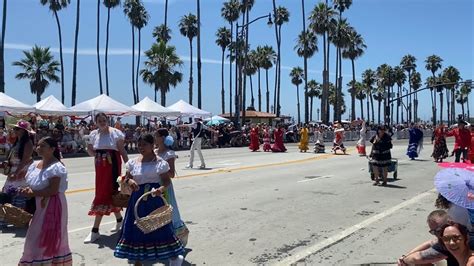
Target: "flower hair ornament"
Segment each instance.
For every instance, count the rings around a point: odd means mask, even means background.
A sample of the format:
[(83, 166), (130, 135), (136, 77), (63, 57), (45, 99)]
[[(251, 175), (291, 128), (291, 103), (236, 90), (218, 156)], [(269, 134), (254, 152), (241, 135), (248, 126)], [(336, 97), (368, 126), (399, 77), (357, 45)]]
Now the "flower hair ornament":
[(165, 146), (169, 147), (173, 147), (172, 146), (174, 142), (174, 141), (173, 137), (169, 136), (166, 136), (164, 140), (164, 142)]

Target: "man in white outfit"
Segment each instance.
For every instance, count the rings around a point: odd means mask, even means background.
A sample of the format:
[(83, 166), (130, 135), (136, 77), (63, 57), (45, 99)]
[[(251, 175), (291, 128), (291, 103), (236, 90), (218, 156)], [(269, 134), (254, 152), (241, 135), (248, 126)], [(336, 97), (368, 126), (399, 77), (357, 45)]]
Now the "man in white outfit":
[(190, 159), (189, 164), (185, 167), (188, 168), (193, 168), (194, 156), (194, 152), (196, 149), (201, 161), (200, 169), (202, 169), (206, 168), (205, 162), (201, 150), (202, 137), (204, 136), (205, 132), (208, 128), (202, 123), (202, 119), (200, 118), (195, 118), (195, 122), (191, 125), (193, 137), (193, 141), (190, 150)]

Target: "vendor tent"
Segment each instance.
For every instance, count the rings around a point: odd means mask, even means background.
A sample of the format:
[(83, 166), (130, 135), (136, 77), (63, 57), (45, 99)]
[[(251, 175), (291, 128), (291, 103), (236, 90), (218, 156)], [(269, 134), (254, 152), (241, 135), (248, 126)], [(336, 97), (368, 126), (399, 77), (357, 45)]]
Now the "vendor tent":
[(78, 116), (83, 115), (87, 115), (88, 112), (82, 111), (75, 111), (71, 110), (65, 106), (56, 98), (52, 95), (48, 97), (33, 105), (36, 108), (35, 113), (42, 115), (60, 116), (65, 115), (74, 115)]
[(21, 102), (9, 96), (4, 93), (0, 92), (0, 111), (2, 112), (17, 113), (25, 113), (34, 112), (35, 108), (34, 107)]
[(178, 111), (172, 110), (161, 105), (153, 101), (150, 98), (146, 97), (145, 98), (135, 105), (131, 107), (141, 113), (141, 115), (146, 116), (160, 116), (162, 117), (173, 116), (175, 117), (180, 116), (181, 113)]
[(119, 102), (104, 94), (101, 95), (94, 98), (80, 103), (70, 108), (70, 109), (74, 111), (87, 112), (93, 115), (97, 113), (102, 112), (112, 115), (137, 115), (140, 113), (134, 109)]
[(199, 109), (182, 100), (179, 100), (179, 101), (172, 105), (167, 108), (173, 110), (180, 112), (182, 116), (195, 117), (210, 117), (212, 114), (209, 112)]

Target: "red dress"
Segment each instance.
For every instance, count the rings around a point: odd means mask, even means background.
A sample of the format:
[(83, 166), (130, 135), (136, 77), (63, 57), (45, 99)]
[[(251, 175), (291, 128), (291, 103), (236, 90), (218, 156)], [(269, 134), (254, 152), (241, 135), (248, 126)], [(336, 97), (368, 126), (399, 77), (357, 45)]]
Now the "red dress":
[(263, 149), (265, 152), (270, 151), (271, 151), (270, 136), (270, 135), (267, 129), (264, 129), (263, 144)]
[(474, 131), (471, 131), (471, 144), (469, 152), (469, 158), (472, 164), (473, 163), (474, 165)]
[(259, 140), (258, 131), (256, 128), (252, 128), (250, 134), (250, 144), (249, 149), (253, 151), (255, 151), (259, 150), (260, 146)]
[(274, 141), (275, 141), (271, 148), (272, 151), (275, 152), (284, 152), (287, 150), (284, 145), (283, 142), (283, 135), (284, 133), (282, 129), (275, 129), (274, 134)]

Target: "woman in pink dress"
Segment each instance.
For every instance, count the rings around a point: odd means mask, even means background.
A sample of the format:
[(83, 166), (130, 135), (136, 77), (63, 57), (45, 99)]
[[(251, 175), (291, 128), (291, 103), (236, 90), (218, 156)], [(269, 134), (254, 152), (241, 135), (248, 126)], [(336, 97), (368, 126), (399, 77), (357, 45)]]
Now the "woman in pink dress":
[(251, 152), (254, 152), (260, 149), (259, 136), (258, 127), (254, 127), (251, 129), (250, 136), (250, 144), (249, 149), (253, 151)]
[(68, 184), (67, 177), (67, 172), (65, 167), (60, 160), (60, 155), (57, 143), (52, 137), (45, 137), (38, 142), (37, 151), (42, 159), (31, 164), (28, 169), (26, 177), (27, 187), (20, 190), (20, 194), (27, 197), (35, 197), (36, 203), (36, 210), (27, 232), (23, 254), (18, 265), (72, 265), (72, 255), (68, 243), (68, 231), (67, 227), (68, 217), (67, 203), (65, 193)]
[(285, 146), (284, 145), (283, 140), (284, 130), (282, 125), (279, 125), (274, 131), (274, 141), (275, 141), (271, 148), (272, 152), (284, 152), (287, 150)]
[(264, 152), (266, 152), (271, 151), (270, 136), (267, 126), (265, 124), (263, 132), (263, 148)]

